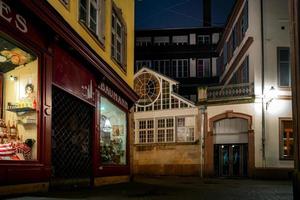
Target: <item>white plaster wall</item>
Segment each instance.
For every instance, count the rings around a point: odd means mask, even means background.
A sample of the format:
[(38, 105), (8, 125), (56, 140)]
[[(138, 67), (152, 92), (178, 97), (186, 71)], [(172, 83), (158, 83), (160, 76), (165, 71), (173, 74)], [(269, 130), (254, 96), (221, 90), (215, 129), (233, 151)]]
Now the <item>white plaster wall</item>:
[[(290, 47), (289, 23), (288, 18), (289, 18), (288, 11), (288, 4), (286, 1), (276, 0), (264, 0), (264, 41), (265, 55), (264, 59), (265, 63), (265, 89), (268, 90), (272, 86), (278, 86), (278, 72), (277, 67), (278, 69), (277, 60), (277, 47)], [(291, 91), (280, 91), (285, 95), (291, 95)], [(281, 27), (285, 27), (282, 31)]]

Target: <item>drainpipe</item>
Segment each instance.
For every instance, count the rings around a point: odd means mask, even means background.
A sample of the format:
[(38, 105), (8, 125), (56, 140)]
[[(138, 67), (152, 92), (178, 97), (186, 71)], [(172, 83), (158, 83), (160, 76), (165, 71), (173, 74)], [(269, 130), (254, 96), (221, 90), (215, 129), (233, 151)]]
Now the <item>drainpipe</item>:
[(266, 158), (265, 151), (265, 136), (266, 138), (265, 128), (266, 124), (265, 123), (265, 109), (264, 104), (265, 106), (264, 93), (265, 86), (264, 79), (264, 70), (265, 66), (264, 57), (264, 29), (263, 22), (264, 24), (263, 7), (263, 0), (260, 1), (261, 5), (261, 40), (262, 58), (261, 76), (262, 86), (262, 156), (264, 167), (265, 165)]
[(203, 178), (203, 173), (204, 157), (204, 135), (205, 119), (205, 115), (206, 107), (205, 105), (201, 105), (199, 108), (200, 114), (200, 134), (199, 138), (200, 152), (200, 177)]

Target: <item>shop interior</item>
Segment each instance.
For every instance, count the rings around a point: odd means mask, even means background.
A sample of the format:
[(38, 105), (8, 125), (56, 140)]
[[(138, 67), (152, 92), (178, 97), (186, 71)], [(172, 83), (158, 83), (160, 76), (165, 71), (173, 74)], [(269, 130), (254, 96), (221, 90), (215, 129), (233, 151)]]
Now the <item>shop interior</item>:
[(28, 50), (26, 50), (10, 40), (0, 35), (0, 100), (1, 108), (0, 119), (0, 160), (37, 160), (37, 112), (38, 78), (38, 60), (36, 56)]
[(100, 137), (101, 153), (101, 160), (102, 164), (113, 165), (126, 165), (126, 138), (127, 132), (126, 127), (127, 123), (126, 118), (126, 113), (110, 102), (107, 98), (101, 97), (101, 121), (100, 125), (101, 129)]

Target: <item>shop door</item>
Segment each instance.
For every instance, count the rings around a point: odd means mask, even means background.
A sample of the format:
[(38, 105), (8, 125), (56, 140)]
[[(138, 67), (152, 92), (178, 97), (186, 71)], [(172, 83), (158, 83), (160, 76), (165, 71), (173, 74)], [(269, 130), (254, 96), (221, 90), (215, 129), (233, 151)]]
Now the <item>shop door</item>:
[(52, 129), (52, 178), (50, 184), (52, 188), (57, 188), (76, 187), (80, 186), (81, 187), (90, 186), (92, 174), (91, 153), (91, 140), (92, 130), (93, 108), (89, 105), (85, 103), (73, 96), (55, 87), (53, 89)]
[(219, 144), (214, 146), (215, 166), (215, 172), (217, 176), (226, 177), (240, 177), (247, 176), (247, 161), (248, 159), (247, 154), (248, 156), (247, 144)]

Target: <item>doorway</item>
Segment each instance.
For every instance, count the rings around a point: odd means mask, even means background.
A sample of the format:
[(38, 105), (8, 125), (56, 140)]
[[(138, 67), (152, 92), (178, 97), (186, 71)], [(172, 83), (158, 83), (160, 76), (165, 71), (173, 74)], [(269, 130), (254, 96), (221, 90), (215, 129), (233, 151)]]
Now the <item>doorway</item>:
[(247, 164), (248, 158), (248, 145), (246, 144), (218, 144), (214, 145), (214, 154), (215, 172), (216, 176), (227, 177), (243, 177), (247, 176), (247, 174), (248, 168), (247, 170), (248, 162)]
[(85, 103), (74, 96), (67, 93), (60, 89), (53, 87), (53, 100), (52, 123), (52, 176), (50, 184), (51, 188), (59, 189), (64, 188), (83, 187), (87, 187), (91, 185), (92, 171), (91, 146), (93, 111), (93, 107)]

